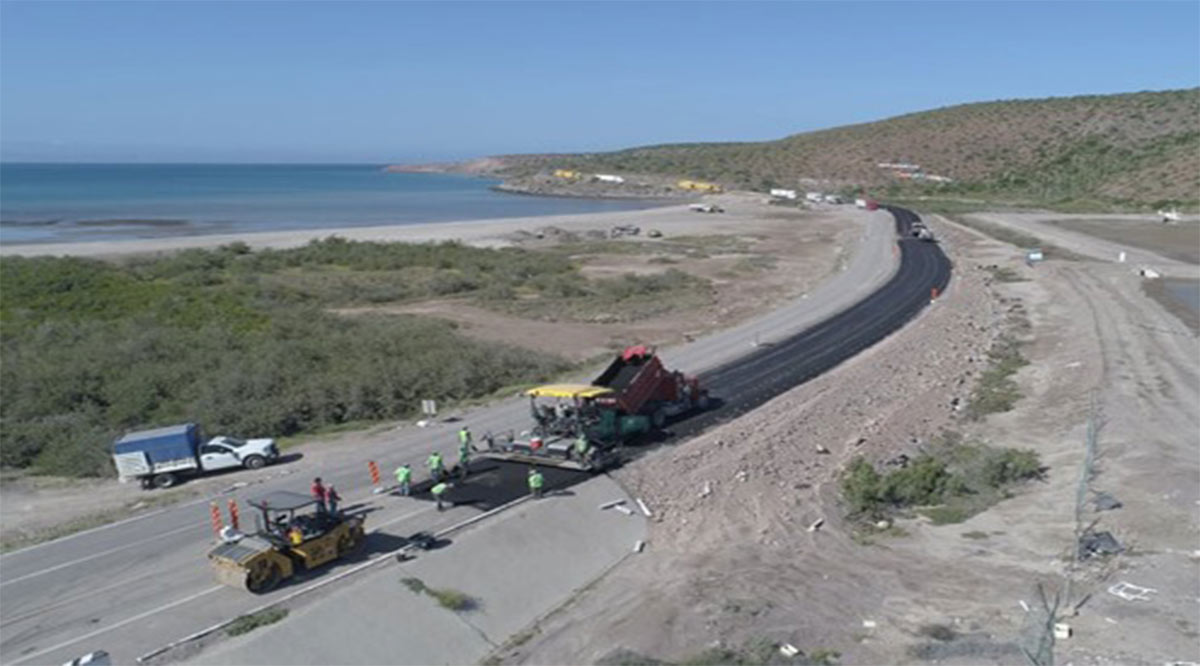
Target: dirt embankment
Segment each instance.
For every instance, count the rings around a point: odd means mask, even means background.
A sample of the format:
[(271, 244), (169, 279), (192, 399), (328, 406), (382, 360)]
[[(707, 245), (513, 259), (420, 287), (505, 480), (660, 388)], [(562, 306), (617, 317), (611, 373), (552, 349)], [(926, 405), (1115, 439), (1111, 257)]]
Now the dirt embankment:
[[(828, 648), (842, 653), (840, 663), (1024, 663), (1020, 650), (1036, 637), (1020, 601), (1034, 607), (1038, 581), (1060, 590), (1074, 546), (1075, 498), (1084, 456), (1084, 430), (1094, 399), (1110, 424), (1100, 437), (1103, 461), (1090, 489), (1118, 492), (1126, 508), (1098, 516), (1089, 503), (1084, 516), (1136, 545), (1135, 554), (1074, 569), (1072, 603), (1092, 594), (1072, 623), (1076, 638), (1058, 644), (1057, 653), (1080, 663), (1150, 663), (1195, 658), (1196, 561), (1188, 556), (1196, 541), (1196, 366), (1194, 338), (1187, 339), (1140, 329), (1137, 321), (1166, 321), (1167, 315), (1138, 294), (1136, 278), (1091, 274), (1107, 267), (1054, 261), (1029, 270), (1011, 247), (949, 225), (937, 229), (957, 266), (949, 292), (910, 326), (840, 368), (701, 438), (652, 456), (618, 473), (619, 479), (648, 503), (655, 517), (646, 552), (635, 556), (536, 627), (532, 640), (499, 655), (505, 663), (594, 663), (620, 648), (663, 659), (679, 659), (717, 645), (735, 647), (757, 639), (794, 644), (808, 654)], [(869, 534), (872, 545), (840, 518), (836, 478), (847, 461), (860, 453), (875, 461), (915, 450), (943, 428), (995, 445), (1034, 448), (1048, 467), (1047, 481), (1028, 485), (1014, 497), (959, 525), (934, 526), (913, 519), (899, 523), (904, 535)], [(1025, 353), (1032, 363), (1015, 376), (1025, 396), (1013, 411), (968, 423), (952, 405), (967, 398), (992, 341), (1022, 317), (1033, 325)], [(1122, 578), (1164, 591), (1153, 605), (1130, 605), (1105, 591)], [(1004, 265), (1020, 281), (996, 283), (991, 264)], [(1166, 463), (1174, 470), (1155, 485), (1148, 470)], [(805, 529), (819, 519), (826, 521), (817, 532)]]

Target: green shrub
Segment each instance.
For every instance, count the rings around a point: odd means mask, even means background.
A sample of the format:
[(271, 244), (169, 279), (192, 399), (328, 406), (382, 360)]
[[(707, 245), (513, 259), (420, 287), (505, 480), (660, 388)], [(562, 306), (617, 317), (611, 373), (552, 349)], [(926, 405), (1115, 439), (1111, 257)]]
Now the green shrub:
[(1007, 489), (1016, 484), (1042, 477), (1043, 471), (1037, 453), (1027, 449), (995, 448), (983, 445), (963, 442), (956, 433), (949, 433), (905, 466), (881, 474), (861, 456), (854, 459), (841, 474), (840, 488), (847, 516), (853, 520), (870, 521), (917, 508), (936, 524), (957, 523), (975, 514), (1007, 496)]
[[(566, 362), (544, 354), (462, 338), (445, 322), (408, 316), (340, 316), (324, 310), (324, 304), (371, 301), (471, 288), (489, 271), (501, 276), (500, 285), (571, 267), (549, 257), (546, 268), (520, 253), (437, 246), (393, 246), (326, 240), (293, 250), (256, 253), (234, 246), (116, 264), (69, 258), (6, 258), (0, 265), (3, 298), (0, 302), (0, 384), (5, 388), (0, 407), (0, 466), (58, 475), (112, 475), (109, 450), (113, 438), (126, 430), (190, 421), (202, 423), (209, 433), (282, 437), (343, 424), (401, 418), (415, 412), (422, 399), (454, 401), (486, 396), (502, 387), (542, 380), (567, 368)], [(426, 280), (397, 280), (379, 267), (424, 272)], [(458, 261), (465, 267), (439, 268)]]
[(238, 616), (226, 629), (226, 633), (230, 636), (238, 636), (249, 632), (259, 627), (275, 623), (285, 618), (290, 612), (285, 608), (270, 608), (253, 614)]

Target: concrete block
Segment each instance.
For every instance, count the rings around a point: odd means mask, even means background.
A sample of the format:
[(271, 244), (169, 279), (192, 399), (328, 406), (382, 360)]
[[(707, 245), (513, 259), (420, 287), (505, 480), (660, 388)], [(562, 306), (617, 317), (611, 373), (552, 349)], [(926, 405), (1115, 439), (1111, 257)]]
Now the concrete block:
[(643, 513), (647, 517), (651, 517), (652, 515), (651, 511), (649, 510), (647, 506), (642, 499), (638, 498), (636, 502)]
[(620, 499), (607, 502), (599, 505), (599, 510), (604, 510), (618, 506), (623, 504), (627, 501), (624, 499)]

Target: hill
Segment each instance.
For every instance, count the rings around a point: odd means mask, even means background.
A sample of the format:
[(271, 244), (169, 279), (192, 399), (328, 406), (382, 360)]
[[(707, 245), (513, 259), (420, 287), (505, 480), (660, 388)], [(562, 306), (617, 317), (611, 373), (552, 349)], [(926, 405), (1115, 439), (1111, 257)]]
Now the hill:
[[(1095, 202), (1153, 206), (1174, 205), (1196, 206), (1200, 199), (1200, 88), (1183, 90), (964, 104), (867, 123), (793, 135), (774, 141), (738, 143), (696, 143), (647, 146), (605, 153), (546, 155), (512, 155), (497, 157), (489, 171), (514, 179), (557, 168), (594, 172), (667, 175), (717, 181), (729, 187), (760, 189), (801, 186), (813, 180), (844, 189), (864, 187), (888, 196), (936, 193), (945, 195), (992, 196), (1047, 203)], [(879, 163), (919, 164), (921, 177), (945, 176), (951, 183), (908, 178), (903, 170), (880, 168)]]

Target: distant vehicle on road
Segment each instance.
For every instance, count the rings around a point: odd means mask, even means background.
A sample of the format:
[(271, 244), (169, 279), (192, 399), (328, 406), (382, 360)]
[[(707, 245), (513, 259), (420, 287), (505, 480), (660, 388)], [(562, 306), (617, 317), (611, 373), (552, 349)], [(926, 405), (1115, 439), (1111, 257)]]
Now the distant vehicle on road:
[(120, 480), (138, 479), (144, 487), (168, 488), (177, 484), (181, 477), (237, 467), (258, 469), (279, 459), (279, 452), (274, 439), (267, 438), (246, 440), (225, 436), (216, 436), (204, 443), (199, 425), (189, 423), (150, 430), (129, 433), (116, 440), (113, 446), (113, 457)]
[(689, 205), (690, 210), (703, 213), (721, 213), (725, 212), (723, 208), (717, 205), (708, 203), (698, 203)]

